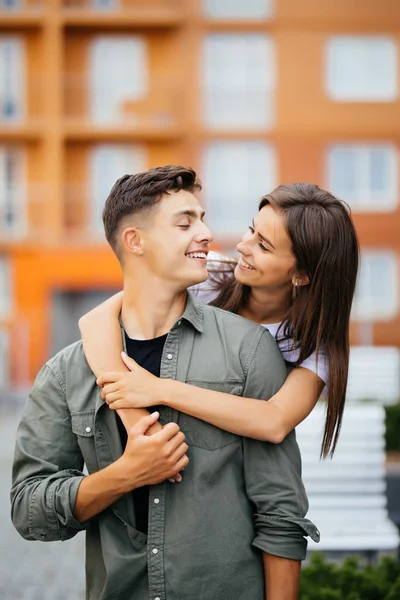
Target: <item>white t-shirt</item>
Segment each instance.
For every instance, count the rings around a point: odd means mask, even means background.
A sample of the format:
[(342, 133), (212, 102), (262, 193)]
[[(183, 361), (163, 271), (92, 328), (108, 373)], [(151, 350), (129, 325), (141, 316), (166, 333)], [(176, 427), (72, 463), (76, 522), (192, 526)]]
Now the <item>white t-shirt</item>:
[[(293, 341), (290, 339), (281, 339), (283, 335), (283, 326), (277, 339), (277, 332), (282, 323), (275, 323), (273, 324), (262, 324), (262, 326), (268, 329), (271, 334), (276, 340), (283, 357), (287, 363), (294, 363), (298, 360), (300, 353), (299, 348), (293, 348)], [(318, 362), (315, 352), (298, 366), (310, 370), (318, 375), (326, 385), (328, 380), (329, 370), (329, 366), (326, 354), (323, 345), (319, 349)], [(219, 292), (215, 287), (215, 283), (210, 278), (204, 282), (191, 287), (189, 290), (198, 301), (205, 304), (212, 302), (217, 296)], [(207, 267), (210, 272), (215, 271), (223, 271), (225, 266), (227, 271), (231, 271), (232, 260), (214, 252), (210, 252), (208, 256), (208, 265)], [(293, 366), (289, 365), (289, 370), (293, 369)]]

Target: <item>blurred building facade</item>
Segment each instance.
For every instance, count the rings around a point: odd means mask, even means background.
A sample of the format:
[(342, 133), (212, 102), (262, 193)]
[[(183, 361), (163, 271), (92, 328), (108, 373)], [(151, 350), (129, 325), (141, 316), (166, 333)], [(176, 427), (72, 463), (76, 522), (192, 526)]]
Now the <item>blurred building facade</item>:
[(352, 343), (363, 345), (400, 346), (399, 280), (400, 240), (399, 179), (400, 101), (399, 91), (400, 3), (396, 0), (245, 0), (0, 0), (0, 386), (28, 383), (51, 353), (77, 337), (76, 318), (87, 308), (121, 286), (119, 265), (104, 241), (100, 212), (111, 186), (120, 175), (167, 163), (194, 165), (204, 184), (202, 199), (219, 249), (231, 250), (255, 214), (258, 198), (281, 182), (311, 181), (329, 189), (351, 205), (363, 252), (352, 330)]

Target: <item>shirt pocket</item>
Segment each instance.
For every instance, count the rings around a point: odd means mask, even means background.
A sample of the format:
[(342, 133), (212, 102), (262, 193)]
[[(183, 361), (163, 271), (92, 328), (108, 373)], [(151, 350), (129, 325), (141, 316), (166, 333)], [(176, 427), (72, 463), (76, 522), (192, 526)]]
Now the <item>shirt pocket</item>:
[[(185, 440), (190, 446), (194, 446), (208, 450), (216, 450), (222, 448), (240, 440), (239, 436), (214, 426), (199, 419), (190, 416), (184, 413), (180, 413), (179, 418), (179, 424), (181, 429), (185, 435)], [(188, 379), (186, 383), (203, 388), (234, 395), (241, 396), (243, 392), (243, 381), (239, 380), (213, 381)]]
[(79, 411), (71, 413), (71, 424), (72, 430), (76, 437), (89, 473), (90, 474), (98, 470), (98, 463), (95, 448), (94, 432), (95, 432), (95, 410), (89, 410), (87, 411)]

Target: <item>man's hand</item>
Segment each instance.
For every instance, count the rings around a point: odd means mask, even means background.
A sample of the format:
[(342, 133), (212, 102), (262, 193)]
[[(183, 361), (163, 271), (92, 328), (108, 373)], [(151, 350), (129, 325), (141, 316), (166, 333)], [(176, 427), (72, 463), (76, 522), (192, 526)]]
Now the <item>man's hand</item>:
[(97, 380), (97, 385), (102, 388), (101, 396), (106, 401), (110, 408), (116, 410), (124, 408), (145, 408), (162, 404), (162, 389), (165, 381), (153, 375), (140, 366), (123, 352), (121, 356), (125, 364), (129, 368), (130, 372), (107, 372), (100, 375)]
[(82, 523), (92, 518), (115, 502), (123, 495), (138, 487), (160, 483), (166, 479), (174, 477), (187, 466), (189, 460), (186, 454), (188, 447), (184, 440), (184, 436), (176, 423), (168, 423), (161, 431), (150, 436), (146, 435), (147, 430), (157, 421), (159, 414), (156, 412), (141, 419), (128, 433), (128, 439), (124, 454), (116, 461), (104, 469), (83, 478), (79, 486), (73, 513), (76, 519)]
[(155, 423), (159, 416), (157, 412), (140, 420), (134, 427), (129, 430), (127, 444), (123, 455), (119, 460), (124, 467), (128, 480), (131, 476), (132, 485), (131, 489), (145, 485), (152, 485), (168, 479), (175, 478), (188, 464), (189, 460), (186, 454), (189, 446), (184, 442), (185, 437), (176, 423), (168, 423), (159, 431), (151, 436), (147, 435), (148, 429)]

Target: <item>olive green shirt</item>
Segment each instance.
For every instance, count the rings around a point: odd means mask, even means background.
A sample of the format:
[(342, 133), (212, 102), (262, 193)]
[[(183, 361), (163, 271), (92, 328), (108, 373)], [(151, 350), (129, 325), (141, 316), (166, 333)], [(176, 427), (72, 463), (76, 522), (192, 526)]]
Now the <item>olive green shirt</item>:
[[(185, 433), (190, 461), (179, 484), (166, 482), (150, 487), (148, 536), (136, 530), (132, 494), (127, 494), (87, 523), (81, 524), (72, 516), (85, 462), (90, 475), (117, 460), (123, 452), (115, 415), (101, 398), (95, 377), (88, 366), (80, 341), (66, 348), (46, 363), (38, 375), (24, 410), (17, 434), (11, 495), (13, 524), (26, 540), (66, 540), (86, 529), (86, 550), (87, 600), (263, 600), (265, 595), (262, 552), (301, 561), (305, 556), (307, 534), (317, 541), (319, 534), (314, 525), (305, 518), (308, 504), (301, 478), (301, 460), (294, 431), (280, 444), (264, 443), (235, 435), (167, 407), (161, 407), (160, 422), (176, 421)], [(189, 294), (185, 312), (168, 333), (161, 362), (161, 377), (181, 380), (198, 386), (253, 398), (268, 399), (279, 389), (287, 375), (284, 362), (272, 337), (265, 329), (240, 317), (212, 307), (199, 305)]]

